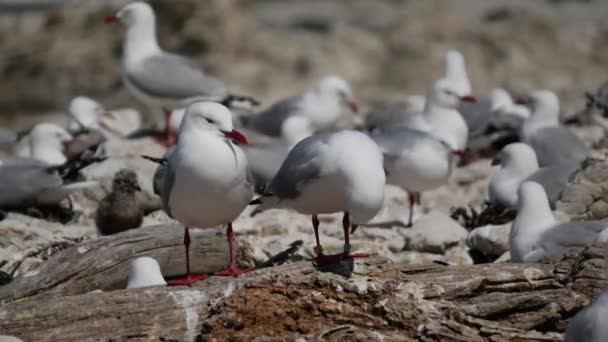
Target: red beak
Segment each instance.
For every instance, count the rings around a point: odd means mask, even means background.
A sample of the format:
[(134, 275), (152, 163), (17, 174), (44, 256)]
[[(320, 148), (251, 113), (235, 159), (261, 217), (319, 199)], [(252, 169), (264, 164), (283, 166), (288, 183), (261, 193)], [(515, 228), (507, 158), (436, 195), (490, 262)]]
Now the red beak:
[(348, 101), (347, 104), (347, 105), (354, 113), (358, 113), (359, 109), (359, 108), (356, 102), (352, 101)]
[(248, 144), (247, 138), (240, 132), (236, 130), (233, 129), (232, 131), (221, 131), (225, 136), (239, 143), (240, 144), (244, 144), (244, 145)]
[(477, 101), (478, 100), (474, 97), (470, 95), (466, 95), (468, 96), (464, 96), (460, 97), (460, 101), (465, 102), (472, 103), (476, 103)]
[(74, 151), (74, 146), (85, 143), (85, 140), (82, 139), (75, 136), (72, 140), (64, 142), (63, 145), (63, 153), (68, 156), (73, 156), (76, 151)]
[(494, 158), (493, 160), (492, 158), (491, 165), (494, 166), (499, 165), (501, 164), (501, 160), (498, 158)]
[(116, 119), (116, 118), (113, 113), (109, 112), (104, 112), (100, 115), (103, 117), (111, 118), (112, 119)]
[(465, 150), (452, 150), (452, 154), (453, 154), (462, 158), (468, 157), (467, 156), (467, 154)]
[(109, 24), (111, 23), (115, 23), (118, 22), (118, 17), (117, 17), (113, 15), (111, 16), (109, 16), (105, 17), (105, 22)]

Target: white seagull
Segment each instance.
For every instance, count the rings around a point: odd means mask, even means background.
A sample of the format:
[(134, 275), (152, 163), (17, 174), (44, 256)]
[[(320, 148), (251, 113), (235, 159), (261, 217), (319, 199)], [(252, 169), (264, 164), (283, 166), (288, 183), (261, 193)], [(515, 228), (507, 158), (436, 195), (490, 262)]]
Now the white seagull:
[(161, 197), (164, 209), (171, 216), (184, 225), (184, 243), (186, 251), (186, 275), (184, 279), (173, 280), (169, 284), (176, 285), (191, 284), (206, 277), (206, 275), (191, 275), (189, 261), (190, 227), (205, 228), (227, 225), (227, 237), (230, 254), (230, 262), (226, 270), (215, 275), (236, 275), (253, 269), (241, 270), (236, 268), (234, 258), (232, 221), (236, 219), (249, 203), (253, 194), (253, 185), (249, 177), (247, 158), (241, 148), (233, 142), (247, 144), (246, 138), (239, 132), (233, 129), (231, 113), (224, 105), (212, 102), (196, 102), (188, 107), (180, 127), (177, 144), (167, 157), (166, 165), (161, 165), (163, 172), (155, 177), (155, 186)]
[(499, 129), (508, 129), (518, 131), (525, 121), (531, 115), (528, 107), (514, 102), (510, 94), (505, 89), (497, 88), (492, 91), (490, 96), (491, 104), (491, 116), (490, 123), (495, 127)]
[(378, 144), (384, 155), (384, 167), (387, 178), (387, 183), (398, 186), (408, 192), (410, 206), (408, 227), (412, 225), (413, 219), (413, 208), (416, 203), (420, 204), (420, 193), (437, 188), (442, 185), (447, 183), (455, 166), (454, 154), (462, 156), (462, 152), (452, 150), (448, 144), (424, 132), (402, 127), (377, 131), (370, 136)]
[(131, 262), (130, 270), (128, 276), (127, 289), (161, 285), (167, 285), (162, 275), (160, 267), (157, 261), (150, 257), (138, 257)]
[(531, 146), (535, 151), (538, 158), (538, 162), (541, 167), (553, 164), (578, 163), (584, 160), (589, 154), (589, 150), (583, 141), (566, 127), (560, 125), (559, 118), (559, 100), (555, 93), (547, 90), (539, 90), (532, 93), (529, 98), (529, 104), (531, 108), (531, 115), (523, 124), (520, 131), (520, 139)]
[(498, 155), (492, 162), (492, 165), (500, 165), (500, 169), (491, 177), (488, 188), (489, 200), (491, 203), (506, 207), (515, 209), (518, 203), (517, 190), (520, 184), (526, 181), (533, 181), (539, 183), (544, 189), (548, 197), (550, 205), (553, 208), (560, 194), (567, 184), (570, 177), (577, 169), (579, 165), (573, 164), (557, 164), (539, 168), (537, 158), (533, 149), (528, 145), (524, 143), (513, 143), (504, 147)]
[(520, 185), (518, 192), (518, 210), (516, 218), (513, 222), (510, 237), (510, 251), (512, 263), (533, 263), (545, 257), (558, 261), (564, 254), (568, 248), (586, 246), (597, 241), (605, 242), (608, 237), (608, 221), (589, 221), (558, 223), (552, 213), (544, 190), (537, 182), (525, 182)]
[[(355, 131), (346, 130), (332, 133), (324, 133), (306, 138), (295, 145), (266, 189), (266, 194), (252, 202), (264, 209), (275, 208), (290, 208), (307, 215), (312, 215), (312, 221), (316, 242), (317, 264), (327, 264), (343, 258), (368, 256), (363, 254), (350, 254), (350, 229), (367, 222), (373, 218), (382, 207), (385, 181), (382, 154), (377, 145), (365, 134)], [(317, 215), (343, 211), (344, 253), (332, 256), (323, 255), (318, 232), (319, 221)]]
[(288, 97), (275, 103), (267, 109), (255, 115), (247, 120), (246, 125), (247, 127), (267, 135), (277, 137), (281, 136), (284, 122), (289, 118), (293, 116), (300, 116), (306, 118), (309, 123), (310, 128), (313, 132), (325, 129), (330, 127), (336, 123), (342, 113), (343, 108), (346, 107), (354, 112), (358, 112), (358, 107), (355, 101), (349, 84), (343, 79), (337, 76), (331, 75), (322, 78), (317, 84), (302, 95)]
[(119, 21), (127, 27), (126, 34), (123, 45), (123, 53), (121, 63), (121, 72), (123, 81), (134, 96), (144, 103), (162, 107), (165, 115), (165, 133), (169, 133), (170, 110), (186, 106), (191, 103), (203, 100), (221, 102), (228, 105), (235, 101), (248, 101), (256, 105), (257, 102), (251, 98), (230, 94), (225, 84), (221, 81), (207, 75), (192, 61), (182, 56), (164, 51), (158, 45), (156, 34), (156, 22), (154, 12), (150, 5), (144, 2), (134, 2), (125, 6), (114, 16), (107, 17), (105, 21), (110, 23)]

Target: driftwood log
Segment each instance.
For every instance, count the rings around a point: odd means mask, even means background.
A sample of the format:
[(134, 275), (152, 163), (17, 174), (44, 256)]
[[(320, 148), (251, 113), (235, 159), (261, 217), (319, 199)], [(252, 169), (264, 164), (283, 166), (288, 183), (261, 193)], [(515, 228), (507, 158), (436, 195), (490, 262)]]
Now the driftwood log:
[[(109, 277), (117, 268), (115, 262), (105, 264), (93, 260), (81, 264), (82, 272), (71, 272), (77, 275), (52, 281), (52, 274), (40, 279), (48, 285), (38, 286), (36, 291), (18, 291), (15, 284), (25, 288), (26, 282), (16, 279), (10, 292), (0, 287), (5, 299), (0, 307), (0, 334), (14, 335), (27, 341), (266, 341), (267, 340), (559, 341), (570, 317), (590, 301), (606, 283), (602, 246), (571, 250), (559, 264), (481, 264), (467, 267), (427, 265), (426, 266), (399, 265), (378, 257), (342, 264), (339, 269), (317, 269), (308, 261), (267, 268), (233, 278), (212, 277), (191, 287), (149, 287), (143, 289), (87, 292), (95, 287), (87, 282), (74, 282), (79, 277), (101, 280), (89, 270), (91, 261), (96, 265), (96, 272)], [(69, 255), (82, 259), (82, 255), (74, 255), (69, 250), (44, 264), (39, 272), (51, 272), (50, 263), (79, 263), (78, 260), (69, 260)], [(81, 245), (91, 247), (100, 241)], [(180, 241), (173, 241), (177, 249)], [(116, 246), (116, 241), (105, 246)]]
[[(75, 295), (97, 290), (109, 291), (125, 288), (131, 260), (137, 257), (146, 256), (152, 257), (159, 262), (163, 275), (167, 277), (179, 276), (185, 273), (185, 253), (183, 243), (183, 227), (175, 225), (163, 225), (142, 228), (83, 242), (57, 253), (36, 269), (0, 288), (0, 303), (41, 294), (46, 295)], [(224, 229), (191, 229), (191, 244), (190, 251), (192, 272), (197, 273), (210, 273), (222, 270), (228, 263), (228, 247)]]

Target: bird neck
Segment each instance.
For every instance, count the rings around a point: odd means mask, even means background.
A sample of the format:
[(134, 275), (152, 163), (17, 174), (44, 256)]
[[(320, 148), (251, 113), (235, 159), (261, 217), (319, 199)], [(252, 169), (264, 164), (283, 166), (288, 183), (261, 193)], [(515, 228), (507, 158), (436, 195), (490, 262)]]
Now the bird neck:
[(512, 225), (511, 234), (512, 237), (524, 232), (527, 234), (533, 234), (537, 236), (555, 224), (556, 221), (552, 213), (547, 199), (545, 195), (519, 198), (518, 199), (519, 202), (517, 215)]
[(290, 148), (306, 137), (311, 136), (313, 133), (309, 119), (303, 116), (299, 115), (295, 115), (286, 119), (281, 126), (281, 136), (284, 141), (288, 144)]
[(459, 83), (463, 90), (467, 93), (471, 93), (471, 87), (470, 83), (463, 60), (459, 58), (448, 58), (445, 63), (444, 68), (444, 78)]
[(124, 57), (127, 62), (131, 62), (162, 52), (158, 44), (156, 36), (155, 21), (154, 17), (150, 17), (148, 18), (144, 18), (135, 25), (130, 26), (127, 30), (123, 48)]

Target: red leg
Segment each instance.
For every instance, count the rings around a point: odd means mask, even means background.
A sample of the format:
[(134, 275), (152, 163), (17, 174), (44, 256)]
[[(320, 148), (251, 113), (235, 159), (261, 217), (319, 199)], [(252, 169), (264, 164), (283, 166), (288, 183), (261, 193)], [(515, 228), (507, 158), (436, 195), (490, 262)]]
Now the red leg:
[[(365, 258), (373, 256), (374, 254), (361, 253), (351, 254), (350, 251), (350, 233), (351, 225), (350, 216), (348, 212), (344, 212), (343, 220), (342, 220), (345, 244), (344, 245), (344, 252), (339, 254), (333, 255), (328, 255), (318, 254), (314, 262), (318, 265), (323, 265), (332, 264), (340, 262), (340, 260), (350, 258)], [(314, 226), (314, 220), (313, 223)]]
[(313, 215), (312, 218), (312, 223), (315, 236), (316, 244), (314, 251), (317, 256), (322, 254), (323, 250), (320, 241), (318, 229), (320, 223), (317, 215)]
[(189, 286), (198, 281), (206, 279), (209, 276), (206, 274), (196, 275), (192, 275), (190, 271), (190, 265), (189, 250), (191, 242), (189, 231), (189, 227), (185, 226), (184, 237), (184, 242), (186, 257), (186, 277), (182, 278), (175, 279), (168, 281), (168, 284), (173, 286), (182, 285), (187, 285)]
[(225, 270), (214, 274), (214, 275), (219, 276), (236, 276), (240, 274), (250, 272), (255, 270), (255, 268), (238, 269), (235, 264), (233, 244), (233, 232), (232, 223), (229, 223), (227, 229), (227, 238), (229, 246), (229, 255), (230, 253), (229, 266)]
[(407, 227), (411, 227), (413, 222), (413, 216), (414, 206), (416, 202), (416, 193), (414, 192), (409, 192), (408, 190), (409, 208), (409, 218), (408, 222)]
[(170, 124), (171, 112), (167, 108), (163, 108), (164, 120), (163, 137), (158, 139), (157, 140), (158, 143), (166, 147), (169, 147), (175, 144), (176, 140), (174, 133), (171, 130)]
[(350, 233), (351, 225), (350, 216), (349, 212), (344, 212), (343, 220), (342, 225), (343, 223), (344, 241), (345, 239), (344, 255), (345, 257), (356, 258), (367, 258), (376, 254), (374, 253), (360, 253), (350, 254)]

